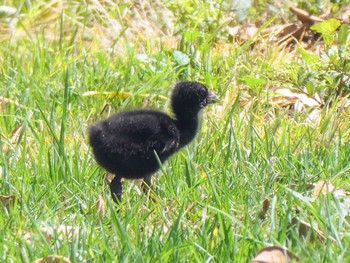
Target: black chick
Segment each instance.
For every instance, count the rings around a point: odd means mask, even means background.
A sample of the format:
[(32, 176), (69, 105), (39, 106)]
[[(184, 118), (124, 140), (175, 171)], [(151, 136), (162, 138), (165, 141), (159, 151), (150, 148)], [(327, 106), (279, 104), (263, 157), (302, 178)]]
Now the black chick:
[(197, 82), (180, 82), (175, 87), (171, 99), (171, 104), (175, 119), (162, 112), (149, 110), (135, 110), (118, 113), (89, 127), (89, 142), (92, 148), (95, 158), (99, 165), (115, 176), (110, 185), (113, 201), (121, 200), (122, 188), (121, 178), (132, 179), (139, 179), (143, 178), (143, 189), (148, 190), (151, 186), (151, 176), (160, 168), (159, 161), (162, 163), (178, 150), (192, 141), (197, 133), (198, 125), (198, 115), (199, 111), (209, 104), (217, 101), (217, 96), (213, 93), (208, 91), (205, 86)]

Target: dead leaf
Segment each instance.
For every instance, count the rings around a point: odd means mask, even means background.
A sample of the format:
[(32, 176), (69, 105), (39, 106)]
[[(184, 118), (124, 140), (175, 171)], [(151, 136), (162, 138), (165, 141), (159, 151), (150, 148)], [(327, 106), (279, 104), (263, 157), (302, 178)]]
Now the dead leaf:
[(2, 96), (0, 96), (0, 107), (3, 107), (7, 105), (8, 104), (14, 105), (15, 106), (19, 108), (29, 109), (27, 108), (29, 107), (27, 107), (23, 105), (22, 105), (16, 101), (12, 100), (13, 99), (6, 98)]
[(23, 126), (23, 124), (21, 124), (16, 127), (15, 128), (11, 133), (10, 138), (12, 143), (14, 144), (18, 139), (18, 138)]
[[(17, 140), (18, 142), (19, 136), (22, 130), (23, 124), (21, 124), (16, 127), (15, 128), (11, 133), (10, 136), (10, 142), (12, 145), (16, 145)], [(5, 144), (4, 144), (2, 148), (3, 152), (7, 152), (9, 149), (9, 145)]]
[(257, 32), (258, 32), (258, 28), (253, 24), (248, 24), (241, 26), (227, 27), (227, 31), (230, 36), (237, 41), (242, 43), (247, 41), (253, 39)]
[(280, 43), (287, 39), (291, 37), (298, 40), (302, 40), (305, 35), (305, 30), (307, 29), (303, 26), (299, 26), (295, 24), (289, 24), (285, 26), (281, 29), (281, 31), (277, 34), (278, 42)]
[(332, 193), (335, 189), (335, 187), (329, 182), (324, 181), (326, 180), (321, 180), (315, 184), (314, 187), (313, 193), (316, 198), (319, 197), (320, 194), (325, 195), (329, 193)]
[(52, 255), (42, 258), (36, 260), (35, 263), (69, 263), (71, 262), (69, 258), (63, 256), (55, 255)]
[(330, 193), (334, 195), (335, 197), (340, 198), (347, 198), (348, 196), (347, 192), (343, 189), (336, 189), (333, 184), (324, 180), (321, 180), (315, 184), (314, 185), (314, 190), (313, 192), (315, 197), (317, 198), (321, 195), (319, 194), (326, 195)]
[(231, 27), (227, 26), (227, 30), (229, 35), (230, 35), (234, 38), (239, 35), (239, 33), (241, 26), (237, 26)]
[(105, 214), (105, 202), (102, 195), (99, 195), (98, 197), (98, 201), (96, 203), (96, 208), (98, 213), (102, 218)]
[(295, 92), (294, 94), (290, 89), (283, 88), (279, 88), (275, 90), (275, 92), (285, 97), (294, 98), (297, 96)]
[(19, 106), (19, 104), (15, 101), (8, 98), (6, 98), (2, 96), (0, 96), (0, 106), (5, 106), (7, 104), (12, 104), (16, 106)]
[(313, 25), (315, 23), (324, 21), (324, 20), (320, 18), (313, 15), (311, 15), (306, 11), (295, 7), (291, 7), (290, 10), (291, 12), (295, 14), (300, 21), (304, 24), (305, 24), (309, 26)]
[(306, 94), (298, 94), (297, 97), (303, 105), (310, 107), (316, 107), (321, 106), (319, 102), (318, 101), (319, 98), (316, 93), (315, 98), (310, 97)]
[[(320, 107), (321, 105), (319, 96), (316, 94), (314, 99), (306, 94), (292, 92), (291, 90), (283, 88), (279, 88), (275, 90), (275, 93), (279, 94), (285, 98), (290, 100), (295, 103), (295, 109), (299, 111), (300, 111), (305, 107), (309, 107), (311, 108), (316, 107)], [(278, 94), (276, 97), (278, 98)]]
[(349, 198), (345, 190), (343, 189), (338, 189), (332, 192), (332, 193), (335, 197), (340, 198), (345, 198), (345, 197)]
[(288, 250), (281, 247), (273, 246), (269, 247), (267, 247), (259, 251), (257, 255), (251, 262), (254, 263), (283, 263), (292, 261), (296, 262), (300, 261), (300, 259), (289, 251)]
[(4, 196), (6, 195), (0, 195), (0, 201), (3, 207), (8, 208), (9, 206), (14, 204), (16, 200), (16, 196), (14, 195)]
[(271, 201), (267, 198), (264, 199), (266, 200), (264, 200), (262, 205), (262, 209), (259, 214), (260, 219), (265, 219), (267, 213), (269, 208), (270, 202)]

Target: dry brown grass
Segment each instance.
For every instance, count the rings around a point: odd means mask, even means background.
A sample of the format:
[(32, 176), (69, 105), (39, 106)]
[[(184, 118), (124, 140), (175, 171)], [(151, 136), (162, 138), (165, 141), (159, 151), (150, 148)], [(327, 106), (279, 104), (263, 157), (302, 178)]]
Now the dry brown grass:
[(83, 1), (55, 0), (53, 1), (36, 3), (29, 9), (22, 7), (22, 9), (17, 9), (15, 14), (8, 11), (7, 17), (0, 18), (0, 42), (6, 42), (10, 39), (25, 40), (35, 39), (35, 36), (45, 34), (45, 38), (50, 41), (59, 41), (62, 33), (65, 40), (71, 40), (74, 31), (76, 31), (74, 42), (92, 47), (105, 48), (113, 47), (118, 51), (123, 51), (123, 46), (127, 43), (136, 43), (139, 48), (146, 48), (147, 44), (151, 42), (159, 42), (160, 39), (164, 45), (171, 45), (177, 41), (174, 32), (174, 15), (160, 0), (150, 2), (143, 0), (135, 2), (127, 1), (116, 3), (109, 0), (99, 1), (95, 0)]

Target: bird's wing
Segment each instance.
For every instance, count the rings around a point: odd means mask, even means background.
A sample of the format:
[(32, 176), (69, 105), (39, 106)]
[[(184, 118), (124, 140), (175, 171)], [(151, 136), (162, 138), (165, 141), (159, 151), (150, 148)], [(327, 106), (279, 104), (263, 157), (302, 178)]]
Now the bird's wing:
[[(116, 116), (118, 121), (112, 119), (104, 124), (107, 126), (105, 130), (108, 134), (106, 134), (105, 139), (110, 141), (109, 145), (119, 145), (126, 149), (129, 149), (130, 153), (134, 152), (136, 154), (142, 152), (148, 152), (153, 154), (153, 150), (160, 154), (170, 154), (177, 149), (179, 142), (179, 131), (171, 118), (165, 114), (153, 112), (137, 112), (133, 116), (131, 111), (125, 118), (123, 115)], [(119, 151), (119, 149), (113, 149), (113, 151)]]
[(163, 153), (168, 152), (172, 152), (174, 150), (178, 148), (179, 144), (179, 140), (175, 138), (173, 138), (171, 139), (166, 142), (164, 147), (162, 151), (160, 152)]
[(179, 132), (177, 128), (174, 123), (172, 123), (170, 124), (164, 125), (163, 130), (163, 135), (164, 133), (163, 140), (163, 144), (164, 146), (162, 150), (161, 149), (161, 153), (165, 153), (169, 152), (169, 153), (174, 151), (178, 148), (179, 144), (180, 137)]

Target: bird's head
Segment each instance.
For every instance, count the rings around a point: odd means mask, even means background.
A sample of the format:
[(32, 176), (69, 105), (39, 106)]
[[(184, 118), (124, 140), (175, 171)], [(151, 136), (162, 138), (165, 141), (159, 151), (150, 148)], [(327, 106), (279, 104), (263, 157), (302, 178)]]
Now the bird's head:
[(209, 104), (214, 103), (218, 101), (217, 95), (212, 92), (208, 91), (208, 89), (203, 85), (197, 82), (185, 81), (187, 82), (181, 82), (177, 83), (174, 89), (172, 96), (172, 107), (175, 113), (175, 114), (184, 113), (186, 112), (197, 113), (203, 108)]

